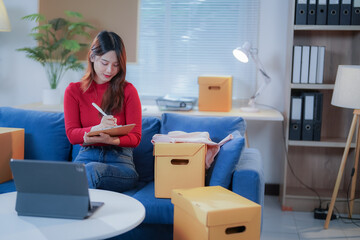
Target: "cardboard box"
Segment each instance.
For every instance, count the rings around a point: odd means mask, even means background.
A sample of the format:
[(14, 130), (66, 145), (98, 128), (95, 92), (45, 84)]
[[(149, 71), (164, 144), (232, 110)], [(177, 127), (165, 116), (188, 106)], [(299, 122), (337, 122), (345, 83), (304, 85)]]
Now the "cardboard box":
[(10, 167), (10, 158), (19, 159), (24, 159), (24, 129), (14, 128), (6, 128), (0, 127), (0, 183), (2, 183), (13, 179)]
[(199, 111), (208, 111), (227, 112), (231, 111), (232, 107), (232, 76), (198, 76), (199, 92), (199, 96), (198, 103)]
[(176, 189), (172, 191), (172, 202), (174, 205), (174, 240), (227, 240), (253, 240), (260, 239), (261, 221), (261, 206), (239, 195), (219, 186), (205, 187), (189, 189)]
[(172, 189), (177, 188), (191, 188), (204, 186), (205, 182), (205, 163), (206, 145), (199, 143), (157, 143), (154, 145), (155, 165), (154, 173), (155, 175), (155, 197), (160, 198), (170, 198)]

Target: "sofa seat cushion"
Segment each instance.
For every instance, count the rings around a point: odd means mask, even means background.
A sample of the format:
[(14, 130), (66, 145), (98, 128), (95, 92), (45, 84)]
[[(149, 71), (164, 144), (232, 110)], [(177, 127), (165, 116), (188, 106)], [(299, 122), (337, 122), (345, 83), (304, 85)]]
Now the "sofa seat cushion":
[(146, 214), (145, 218), (143, 222), (145, 223), (158, 224), (173, 224), (173, 212), (174, 208), (172, 202), (171, 204), (171, 199), (167, 199), (155, 198), (154, 189), (154, 181), (150, 182), (143, 188), (134, 194), (132, 197), (140, 201), (144, 206), (146, 210)]
[(162, 120), (160, 132), (162, 134), (166, 134), (171, 131), (197, 132), (208, 132), (210, 136), (211, 140), (218, 143), (234, 131), (237, 130), (244, 136), (246, 128), (246, 124), (243, 118), (239, 117), (214, 117), (192, 116), (187, 115), (172, 113), (163, 113), (162, 116)]
[(5, 193), (17, 191), (16, 190), (15, 184), (13, 180), (11, 180), (0, 184), (0, 194)]
[(65, 131), (64, 117), (64, 113), (55, 113), (36, 111), (19, 109), (8, 107), (0, 107), (0, 127), (25, 128), (25, 159), (45, 160), (64, 161), (68, 161), (71, 149), (71, 145), (67, 138)]

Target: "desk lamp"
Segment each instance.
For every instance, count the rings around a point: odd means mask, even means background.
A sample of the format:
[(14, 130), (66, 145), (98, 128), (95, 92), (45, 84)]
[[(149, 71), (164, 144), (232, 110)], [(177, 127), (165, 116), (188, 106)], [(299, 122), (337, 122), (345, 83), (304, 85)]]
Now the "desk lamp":
[(252, 48), (250, 43), (249, 42), (245, 42), (242, 47), (239, 47), (233, 50), (233, 54), (235, 58), (241, 62), (246, 63), (249, 61), (249, 57), (251, 57), (256, 64), (257, 70), (260, 71), (260, 72), (264, 79), (264, 81), (261, 85), (257, 90), (254, 95), (250, 98), (248, 103), (248, 107), (245, 107), (241, 108), (242, 111), (247, 112), (255, 112), (259, 111), (259, 109), (255, 107), (255, 103), (256, 99), (260, 94), (262, 92), (266, 85), (270, 83), (271, 79), (264, 69), (264, 68), (258, 56), (258, 49), (256, 48)]
[(3, 0), (0, 0), (0, 32), (3, 31), (7, 32), (11, 31), (10, 23), (5, 6), (3, 2)]
[[(341, 180), (345, 166), (352, 140), (359, 117), (360, 113), (360, 65), (339, 65), (338, 67), (334, 89), (331, 103), (332, 105), (344, 108), (354, 109), (352, 122), (347, 139), (345, 149), (342, 158), (333, 192), (327, 216), (325, 223), (324, 228), (327, 229), (331, 218), (338, 192)], [(354, 167), (354, 174), (352, 177), (352, 183), (351, 187), (349, 215), (351, 217), (352, 210), (356, 184), (358, 165), (360, 145), (359, 136), (360, 138), (360, 128), (358, 128), (356, 138), (356, 149)]]

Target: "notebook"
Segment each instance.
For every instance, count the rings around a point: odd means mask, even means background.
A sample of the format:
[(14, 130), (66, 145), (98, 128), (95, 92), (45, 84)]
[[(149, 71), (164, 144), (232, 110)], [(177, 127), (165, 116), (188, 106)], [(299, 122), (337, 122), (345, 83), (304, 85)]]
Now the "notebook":
[(105, 133), (110, 135), (111, 136), (120, 136), (128, 134), (135, 126), (137, 124), (129, 124), (127, 125), (119, 125), (95, 131), (92, 131), (88, 133), (88, 136), (97, 136), (101, 133)]
[(104, 204), (103, 202), (91, 202), (89, 195), (87, 178), (84, 164), (69, 162), (63, 162), (36, 160), (17, 160), (11, 159), (10, 166), (12, 171), (17, 192), (16, 204), (15, 209), (20, 216), (32, 216), (77, 219), (82, 219), (90, 217), (96, 210)]

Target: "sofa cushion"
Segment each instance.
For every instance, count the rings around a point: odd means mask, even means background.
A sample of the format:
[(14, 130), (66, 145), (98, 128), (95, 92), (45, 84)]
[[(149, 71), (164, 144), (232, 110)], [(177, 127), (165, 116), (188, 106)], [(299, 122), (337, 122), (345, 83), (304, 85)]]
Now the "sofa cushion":
[(158, 134), (160, 130), (160, 119), (155, 117), (142, 117), (142, 135), (140, 144), (135, 148), (133, 154), (135, 166), (137, 171), (139, 175), (139, 180), (148, 182), (154, 180), (154, 166), (153, 145), (151, 142), (153, 135)]
[(171, 131), (197, 132), (208, 132), (212, 141), (219, 142), (223, 139), (229, 134), (238, 129), (243, 136), (245, 134), (246, 124), (243, 118), (239, 117), (212, 117), (192, 116), (180, 114), (172, 113), (163, 113), (162, 116), (162, 120), (160, 132), (162, 134), (166, 134)]
[(8, 107), (0, 107), (0, 127), (4, 127), (25, 128), (25, 159), (47, 160), (62, 161), (67, 161), (69, 158), (71, 149), (71, 145), (67, 138), (65, 131), (64, 118), (64, 113), (55, 113), (36, 111), (19, 109)]
[(174, 208), (172, 202), (171, 204), (171, 199), (167, 199), (155, 198), (154, 187), (154, 181), (152, 181), (143, 188), (133, 195), (132, 197), (140, 201), (144, 206), (146, 211), (146, 215), (143, 223), (160, 224), (173, 224), (173, 214)]
[(228, 189), (230, 187), (232, 175), (235, 169), (235, 167), (239, 160), (240, 156), (245, 144), (245, 139), (241, 135), (239, 131), (234, 131), (232, 134), (234, 138), (222, 145), (213, 163), (208, 171), (207, 177), (209, 177), (209, 186), (221, 186)]
[(263, 169), (263, 164), (259, 150), (254, 148), (244, 148), (239, 161), (236, 165), (234, 175), (233, 173), (232, 188), (233, 192), (237, 193), (246, 198), (259, 204), (263, 205), (264, 197), (265, 180)]
[(72, 161), (74, 161), (78, 154), (80, 150), (81, 146), (80, 144), (75, 144), (77, 145), (72, 145), (71, 160)]
[(9, 180), (11, 181), (4, 182), (0, 184), (0, 194), (5, 193), (12, 192), (16, 191), (16, 189), (15, 185), (14, 180)]

